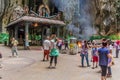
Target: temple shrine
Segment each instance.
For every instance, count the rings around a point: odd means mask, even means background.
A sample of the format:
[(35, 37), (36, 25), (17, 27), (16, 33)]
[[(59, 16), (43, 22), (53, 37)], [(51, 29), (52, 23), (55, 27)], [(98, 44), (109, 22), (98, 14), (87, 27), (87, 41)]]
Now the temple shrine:
[[(60, 37), (64, 35), (62, 32), (63, 29), (65, 25), (64, 21), (63, 23), (62, 15), (63, 17), (62, 12), (58, 11), (56, 7), (54, 6), (51, 7), (47, 2), (47, 0), (43, 0), (42, 3), (41, 1), (38, 7), (38, 3), (36, 7), (35, 8), (32, 4), (32, 6), (28, 5), (30, 6), (25, 5), (24, 7), (18, 6), (14, 9), (13, 14), (11, 18), (11, 22), (6, 26), (8, 33), (10, 34), (9, 43), (10, 45), (11, 38), (14, 37), (19, 41), (19, 45), (25, 45), (23, 46), (31, 45), (29, 46), (34, 45), (42, 45), (42, 41), (44, 40), (46, 36), (50, 36), (53, 33), (57, 35), (57, 37)], [(38, 0), (34, 0), (36, 1)]]

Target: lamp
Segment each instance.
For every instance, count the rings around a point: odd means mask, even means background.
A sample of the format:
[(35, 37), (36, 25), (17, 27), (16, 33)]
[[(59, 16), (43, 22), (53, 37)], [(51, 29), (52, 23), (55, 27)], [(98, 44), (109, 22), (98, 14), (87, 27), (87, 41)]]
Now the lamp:
[(37, 27), (38, 25), (38, 23), (34, 23), (34, 27)]

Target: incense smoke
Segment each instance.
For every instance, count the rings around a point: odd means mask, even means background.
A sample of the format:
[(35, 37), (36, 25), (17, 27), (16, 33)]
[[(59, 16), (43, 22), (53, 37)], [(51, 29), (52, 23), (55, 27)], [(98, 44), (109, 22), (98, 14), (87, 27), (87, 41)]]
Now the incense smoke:
[(74, 35), (75, 36), (79, 39), (89, 39), (89, 37), (93, 35), (93, 33), (94, 35), (96, 31), (95, 30), (93, 27), (93, 16), (91, 14), (91, 10), (92, 10), (91, 6), (90, 2), (91, 4), (91, 0), (51, 0), (59, 10), (64, 12), (65, 17), (65, 21), (66, 20), (70, 22), (67, 26), (67, 29), (73, 33)]

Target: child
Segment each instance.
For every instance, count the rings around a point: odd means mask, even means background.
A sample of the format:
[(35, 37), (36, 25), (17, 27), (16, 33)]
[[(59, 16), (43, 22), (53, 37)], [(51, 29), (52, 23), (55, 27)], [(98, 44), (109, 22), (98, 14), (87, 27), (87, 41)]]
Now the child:
[[(97, 46), (95, 45), (93, 45), (92, 50), (92, 59), (93, 65), (92, 69), (99, 67), (98, 66), (98, 58), (97, 51), (98, 53)], [(94, 66), (95, 64), (96, 62), (96, 67)]]
[(111, 67), (112, 63), (111, 64), (111, 59), (109, 59), (108, 62), (109, 62), (108, 66), (108, 70), (107, 77), (112, 77)]
[(107, 77), (112, 77), (112, 73), (111, 66), (114, 65), (113, 57), (112, 52), (112, 47), (110, 43), (108, 43), (108, 48), (112, 57), (113, 58), (109, 58), (108, 61), (108, 70)]

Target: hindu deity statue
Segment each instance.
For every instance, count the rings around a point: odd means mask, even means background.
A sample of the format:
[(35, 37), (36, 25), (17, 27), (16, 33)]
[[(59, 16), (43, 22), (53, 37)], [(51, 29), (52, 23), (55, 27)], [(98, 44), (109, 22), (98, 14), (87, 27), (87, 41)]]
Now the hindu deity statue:
[(50, 11), (48, 5), (48, 0), (43, 0), (43, 4), (41, 5), (40, 6), (38, 12), (39, 12), (39, 16), (44, 17), (49, 17)]

